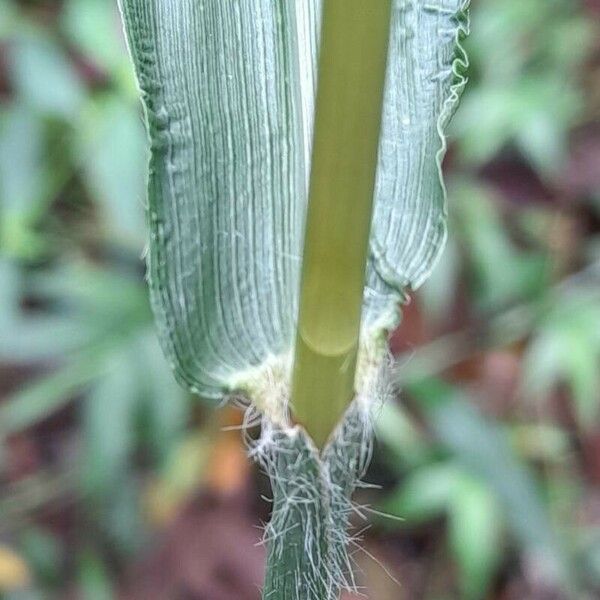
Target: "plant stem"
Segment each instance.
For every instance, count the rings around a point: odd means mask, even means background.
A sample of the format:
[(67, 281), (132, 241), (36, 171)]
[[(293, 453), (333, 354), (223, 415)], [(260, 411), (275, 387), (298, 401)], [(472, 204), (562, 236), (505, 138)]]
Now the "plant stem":
[(292, 404), (297, 421), (304, 426), (317, 445), (322, 448), (353, 397), (368, 246), (371, 223), (391, 14), (391, 0), (324, 0), (314, 135), (298, 326), (292, 387)]

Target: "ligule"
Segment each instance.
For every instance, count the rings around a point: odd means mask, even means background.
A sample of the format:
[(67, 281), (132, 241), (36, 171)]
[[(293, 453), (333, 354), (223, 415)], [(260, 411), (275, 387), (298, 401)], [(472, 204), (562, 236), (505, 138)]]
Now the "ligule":
[(351, 516), (362, 514), (353, 507), (352, 494), (359, 486), (371, 458), (373, 421), (378, 409), (391, 397), (392, 385), (388, 367), (390, 363), (384, 338), (373, 341), (361, 356), (358, 372), (361, 387), (354, 400), (323, 449), (318, 449), (302, 427), (283, 426), (264, 416), (260, 439), (250, 444), (251, 454), (264, 468), (270, 479), (273, 492), (272, 518), (265, 532), (268, 553), (265, 586), (263, 592), (263, 600), (336, 600), (341, 589), (357, 592), (351, 548), (360, 543), (360, 539), (352, 535)]

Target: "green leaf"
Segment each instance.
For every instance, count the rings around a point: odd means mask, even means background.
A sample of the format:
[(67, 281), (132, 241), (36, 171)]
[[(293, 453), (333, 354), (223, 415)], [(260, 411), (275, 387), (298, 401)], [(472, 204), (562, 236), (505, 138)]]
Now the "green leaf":
[(427, 321), (433, 324), (442, 324), (448, 309), (456, 296), (460, 280), (461, 258), (455, 237), (450, 237), (444, 251), (431, 276), (419, 291), (419, 297), (426, 315)]
[(456, 217), (453, 221), (464, 245), (472, 272), (471, 283), (476, 302), (482, 310), (493, 310), (525, 298), (536, 297), (544, 290), (549, 278), (547, 258), (539, 253), (519, 251), (505, 231), (498, 209), (498, 205), (489, 189), (466, 180), (462, 180), (454, 183), (452, 191), (455, 202)]
[(119, 31), (119, 16), (115, 3), (98, 0), (66, 0), (63, 11), (61, 13), (63, 25), (71, 40), (90, 58), (100, 67), (104, 68), (110, 75), (119, 70), (124, 65), (124, 43)]
[(73, 66), (60, 46), (41, 31), (33, 29), (20, 31), (12, 41), (8, 55), (9, 59), (10, 77), (21, 100), (33, 109), (45, 115), (60, 117), (69, 120), (77, 117), (84, 101), (84, 88)]
[(562, 548), (558, 543), (555, 529), (530, 471), (518, 461), (501, 432), (491, 423), (486, 420), (469, 404), (461, 399), (457, 390), (437, 380), (433, 379), (410, 385), (407, 391), (416, 399), (428, 422), (439, 439), (470, 474), (485, 483), (494, 494), (503, 510), (507, 524), (520, 544), (526, 558), (533, 561), (540, 570), (540, 576), (553, 585), (566, 586), (573, 584), (568, 579), (569, 570)]
[(461, 598), (468, 600), (476, 600), (486, 597), (494, 572), (498, 565), (501, 554), (500, 536), (501, 526), (501, 516), (494, 496), (488, 487), (473, 478), (464, 475), (457, 479), (449, 505), (449, 540), (453, 553), (458, 563), (461, 587)]
[(220, 397), (238, 373), (290, 348), (297, 304), (300, 246), (306, 179), (297, 55), (298, 33), (294, 3), (181, 1), (175, 7), (166, 0), (124, 0), (121, 5), (139, 82), (142, 91), (151, 141), (149, 199), (150, 249), (148, 263), (152, 301), (163, 346), (180, 379), (205, 396)]
[(103, 98), (100, 102), (90, 105), (86, 112), (83, 124), (77, 131), (79, 137), (78, 146), (87, 183), (95, 198), (104, 210), (104, 215), (110, 225), (108, 231), (120, 241), (136, 248), (140, 247), (145, 236), (144, 204), (145, 198), (146, 139), (142, 122), (133, 107), (115, 98)]
[(134, 345), (135, 363), (132, 367), (136, 370), (136, 374), (142, 398), (141, 410), (145, 413), (147, 424), (147, 443), (155, 451), (158, 458), (165, 458), (179, 439), (186, 423), (190, 407), (189, 396), (174, 380), (162, 353), (153, 330), (148, 329), (139, 336)]
[(446, 149), (444, 130), (455, 109), (466, 81), (463, 74), (469, 63), (460, 43), (468, 31), (466, 12), (469, 2), (464, 0), (445, 0), (433, 2), (407, 2), (395, 0), (388, 64), (388, 72), (375, 195), (375, 211), (371, 236), (371, 263), (367, 272), (367, 292), (365, 296), (365, 318), (368, 325), (382, 321), (387, 327), (396, 320), (398, 300), (426, 280), (438, 259), (446, 239), (446, 210), (445, 191), (441, 174), (441, 165)]
[(0, 407), (0, 438), (34, 425), (65, 405), (79, 390), (88, 385), (102, 373), (104, 366), (103, 362), (97, 355), (85, 356), (55, 372), (37, 381), (9, 396)]
[(36, 115), (22, 106), (16, 105), (2, 111), (0, 119), (0, 130), (3, 134), (0, 138), (0, 192), (3, 210), (19, 210), (25, 212), (35, 201), (40, 193), (41, 182), (40, 171), (43, 167), (43, 138), (44, 132), (42, 120)]
[(36, 205), (44, 194), (45, 172), (43, 160), (43, 138), (44, 132), (42, 120), (30, 111), (21, 106), (14, 106), (3, 112), (0, 116), (0, 244), (4, 251), (20, 257), (30, 258), (36, 257), (44, 247), (44, 243), (33, 229), (32, 216)]
[(135, 429), (135, 413), (139, 400), (137, 374), (132, 365), (132, 358), (127, 350), (112, 355), (106, 362), (105, 373), (84, 400), (82, 420), (85, 433), (84, 437), (86, 445), (82, 463), (82, 474), (86, 488), (97, 495), (111, 490), (126, 470), (130, 453), (134, 445)]
[(384, 502), (382, 510), (405, 520), (407, 525), (420, 524), (444, 514), (448, 508), (453, 497), (455, 487), (458, 485), (461, 474), (459, 468), (450, 461), (423, 467), (410, 474), (397, 490)]
[(495, 0), (479, 0), (473, 16), (473, 33), (466, 46), (473, 59), (473, 77), (480, 80), (470, 88), (453, 123), (453, 133), (459, 137), (460, 154), (468, 161), (478, 164), (490, 160), (504, 145), (515, 144), (543, 176), (554, 178), (566, 156), (569, 129), (581, 116), (584, 105), (581, 91), (577, 83), (578, 67), (591, 49), (595, 34), (593, 19), (586, 19), (583, 11), (575, 10), (573, 0), (526, 0), (500, 3)]
[(27, 278), (14, 262), (0, 259), (0, 304), (2, 308), (0, 315), (0, 329), (3, 334), (0, 338), (0, 359), (7, 361), (35, 361), (43, 359), (55, 359), (59, 355), (83, 346), (90, 336), (89, 323), (84, 323), (72, 314), (39, 314), (35, 312), (25, 313), (22, 308), (22, 301), (28, 290)]
[(83, 554), (80, 560), (78, 576), (81, 596), (82, 600), (113, 600), (115, 597), (108, 570), (102, 559), (92, 551), (88, 551)]
[(14, 30), (18, 21), (18, 6), (11, 0), (0, 0), (0, 40), (4, 41)]
[(375, 420), (377, 438), (387, 446), (393, 454), (390, 466), (395, 469), (401, 471), (404, 466), (415, 466), (424, 462), (429, 458), (431, 453), (428, 448), (429, 444), (407, 412), (387, 401), (381, 408)]
[(36, 576), (36, 580), (41, 580), (49, 584), (54, 585), (60, 581), (61, 571), (61, 565), (64, 558), (64, 548), (60, 539), (51, 533), (51, 531), (34, 526), (29, 526), (20, 533), (20, 547), (28, 563), (32, 568)]
[(600, 417), (600, 409), (597, 398), (597, 391), (600, 384), (600, 374), (598, 370), (598, 364), (600, 360), (600, 338), (597, 325), (600, 320), (600, 300), (597, 293), (587, 294), (582, 291), (575, 297), (557, 295), (554, 299), (549, 311), (543, 316), (540, 325), (527, 350), (524, 361), (523, 386), (526, 395), (537, 397), (547, 395), (560, 383), (567, 384), (573, 396), (575, 413), (579, 424), (583, 429), (592, 429)]

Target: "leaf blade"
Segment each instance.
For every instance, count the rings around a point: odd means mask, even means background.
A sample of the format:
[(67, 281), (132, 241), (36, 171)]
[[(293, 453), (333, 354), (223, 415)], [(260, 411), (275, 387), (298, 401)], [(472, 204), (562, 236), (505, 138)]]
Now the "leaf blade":
[(234, 375), (263, 362), (268, 356), (287, 351), (291, 344), (297, 300), (301, 223), (304, 212), (305, 176), (302, 151), (294, 146), (302, 141), (296, 70), (294, 4), (269, 2), (235, 3), (156, 0), (124, 0), (120, 3), (144, 101), (151, 142), (149, 197), (150, 252), (148, 262), (152, 301), (164, 348), (180, 380), (206, 396), (218, 397), (233, 384)]

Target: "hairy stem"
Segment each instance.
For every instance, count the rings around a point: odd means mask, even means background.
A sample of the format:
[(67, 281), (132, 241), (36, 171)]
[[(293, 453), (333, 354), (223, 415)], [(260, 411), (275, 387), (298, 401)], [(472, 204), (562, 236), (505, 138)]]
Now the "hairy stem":
[(272, 430), (261, 444), (257, 455), (269, 475), (272, 484), (274, 502), (272, 519), (267, 529), (268, 557), (263, 600), (337, 600), (341, 588), (354, 589), (351, 554), (348, 549), (350, 539), (348, 535), (349, 519), (352, 512), (351, 496), (357, 482), (362, 476), (369, 462), (372, 432), (369, 417), (355, 404), (347, 414), (342, 426), (320, 455), (303, 430)]
[(376, 172), (391, 13), (391, 0), (324, 0), (314, 136), (299, 315), (292, 389), (292, 404), (296, 419), (303, 425), (318, 447), (322, 448), (352, 399), (359, 338), (361, 313)]

